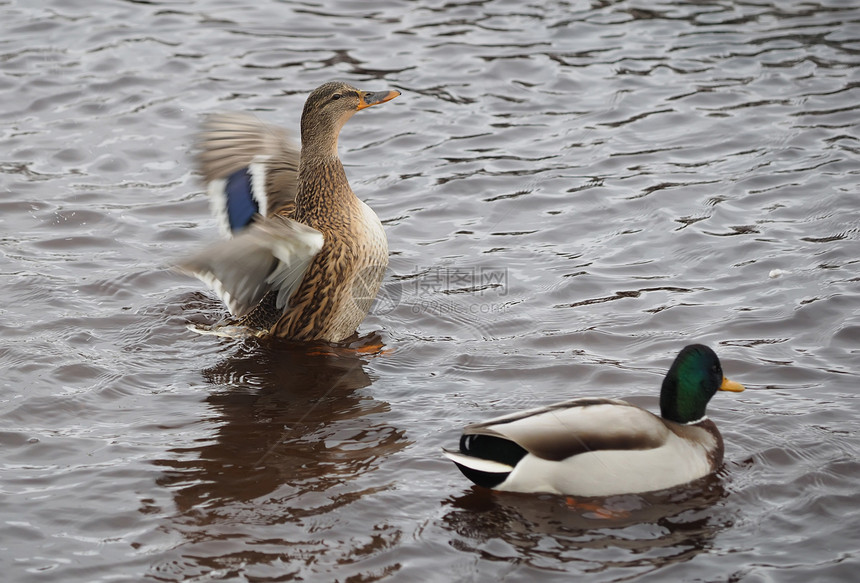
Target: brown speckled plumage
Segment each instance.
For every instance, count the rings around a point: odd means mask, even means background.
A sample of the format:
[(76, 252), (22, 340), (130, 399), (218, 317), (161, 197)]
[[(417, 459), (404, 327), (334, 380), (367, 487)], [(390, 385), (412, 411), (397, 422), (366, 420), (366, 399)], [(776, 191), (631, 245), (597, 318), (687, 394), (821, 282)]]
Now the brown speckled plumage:
[(339, 81), (319, 86), (307, 99), (302, 116), (302, 147), (299, 159), (283, 131), (249, 120), (247, 116), (235, 115), (210, 121), (201, 135), (201, 153), (197, 159), (206, 180), (221, 178), (254, 162), (266, 165), (266, 188), (270, 203), (267, 215), (286, 217), (322, 233), (323, 242), (285, 306), (278, 307), (277, 290), (269, 291), (256, 306), (236, 323), (259, 332), (293, 340), (338, 342), (352, 335), (367, 313), (381, 283), (388, 260), (387, 241), (380, 222), (373, 211), (353, 194), (337, 152), (337, 140), (341, 127), (358, 110), (394, 98), (399, 92), (366, 93)]

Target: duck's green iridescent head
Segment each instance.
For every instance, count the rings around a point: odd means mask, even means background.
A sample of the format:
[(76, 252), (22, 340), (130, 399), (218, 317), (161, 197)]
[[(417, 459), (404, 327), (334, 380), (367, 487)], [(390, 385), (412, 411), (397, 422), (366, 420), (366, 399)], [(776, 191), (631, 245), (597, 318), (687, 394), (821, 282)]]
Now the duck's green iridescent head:
[(724, 375), (717, 355), (707, 346), (695, 344), (684, 347), (676, 358), (663, 381), (660, 400), (661, 415), (665, 419), (681, 423), (697, 422), (705, 417), (707, 404), (718, 390), (737, 392), (743, 391), (744, 387), (739, 383), (728, 380)]

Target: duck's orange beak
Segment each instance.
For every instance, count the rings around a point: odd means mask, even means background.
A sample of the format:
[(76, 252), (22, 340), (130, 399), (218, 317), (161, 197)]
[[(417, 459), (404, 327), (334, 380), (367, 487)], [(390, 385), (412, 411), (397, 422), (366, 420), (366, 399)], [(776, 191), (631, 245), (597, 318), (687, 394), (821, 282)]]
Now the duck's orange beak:
[(723, 380), (719, 390), (724, 391), (737, 392), (741, 392), (745, 390), (745, 387), (741, 384), (737, 382), (730, 380), (723, 376)]
[(361, 110), (371, 106), (383, 103), (391, 100), (400, 95), (400, 92), (396, 90), (388, 90), (390, 91), (372, 92), (359, 91), (360, 102), (356, 109)]

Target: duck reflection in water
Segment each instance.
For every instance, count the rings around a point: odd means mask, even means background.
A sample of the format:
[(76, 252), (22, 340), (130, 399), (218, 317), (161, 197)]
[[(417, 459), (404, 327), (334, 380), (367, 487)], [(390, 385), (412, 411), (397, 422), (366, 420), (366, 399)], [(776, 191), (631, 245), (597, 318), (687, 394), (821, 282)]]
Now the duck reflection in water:
[[(575, 561), (581, 565), (593, 560), (594, 570), (642, 568), (648, 571), (671, 564), (681, 564), (710, 549), (717, 534), (731, 525), (732, 517), (718, 511), (719, 502), (727, 496), (719, 475), (710, 475), (683, 486), (656, 492), (596, 498), (578, 498), (548, 494), (538, 495), (500, 492), (474, 487), (464, 495), (448, 499), (445, 503), (452, 508), (442, 519), (442, 527), (452, 531), (452, 545), (465, 552), (473, 552), (491, 560), (494, 556), (483, 549), (499, 539), (518, 549), (518, 554), (529, 566), (539, 568), (549, 559), (561, 562)], [(497, 560), (506, 561), (507, 557), (499, 556)]]
[[(283, 505), (277, 513), (306, 512), (313, 503), (303, 498), (351, 483), (374, 469), (377, 461), (403, 449), (407, 444), (404, 432), (380, 420), (390, 405), (360, 391), (372, 382), (364, 368), (368, 357), (355, 350), (299, 345), (271, 339), (247, 339), (235, 354), (203, 372), (205, 379), (216, 387), (206, 399), (213, 411), (211, 422), (219, 426), (212, 440), (196, 448), (172, 450), (177, 458), (156, 462), (171, 468), (161, 479), (161, 484), (175, 489), (174, 498), (181, 512), (254, 500), (272, 494), (268, 501)], [(356, 342), (362, 345), (380, 343), (380, 339), (371, 335)], [(346, 486), (352, 495), (339, 498), (345, 503), (356, 498), (355, 486)]]

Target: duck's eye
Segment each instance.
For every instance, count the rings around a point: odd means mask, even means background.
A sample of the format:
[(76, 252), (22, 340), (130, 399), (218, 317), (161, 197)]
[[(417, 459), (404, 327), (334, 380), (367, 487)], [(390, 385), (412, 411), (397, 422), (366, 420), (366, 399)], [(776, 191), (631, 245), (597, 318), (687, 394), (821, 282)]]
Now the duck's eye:
[(337, 93), (331, 96), (331, 100), (334, 101), (339, 99), (343, 96), (341, 95), (343, 94)]

